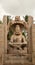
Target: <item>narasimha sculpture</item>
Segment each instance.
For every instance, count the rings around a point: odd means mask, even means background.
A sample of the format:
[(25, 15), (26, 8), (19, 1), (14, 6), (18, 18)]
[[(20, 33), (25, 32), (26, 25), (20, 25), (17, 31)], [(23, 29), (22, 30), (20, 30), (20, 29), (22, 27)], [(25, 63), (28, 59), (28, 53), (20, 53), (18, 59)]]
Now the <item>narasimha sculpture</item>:
[(25, 22), (21, 21), (19, 16), (16, 16), (14, 22), (12, 19), (12, 24), (10, 25), (11, 27), (12, 32), (13, 30), (13, 34), (10, 39), (8, 43), (8, 52), (9, 54), (18, 55), (16, 54), (21, 55), (23, 55), (25, 53), (26, 55), (27, 51), (27, 43), (26, 39), (24, 35), (22, 35), (22, 32), (24, 29), (25, 28), (23, 23)]

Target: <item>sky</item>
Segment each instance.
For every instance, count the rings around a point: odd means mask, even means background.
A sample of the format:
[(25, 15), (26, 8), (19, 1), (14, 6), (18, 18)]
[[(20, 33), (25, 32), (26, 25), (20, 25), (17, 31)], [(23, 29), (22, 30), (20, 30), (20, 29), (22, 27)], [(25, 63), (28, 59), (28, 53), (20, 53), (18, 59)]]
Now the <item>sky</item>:
[(2, 19), (3, 15), (15, 15), (13, 16), (17, 15), (22, 16), (29, 15), (33, 16), (34, 20), (35, 18), (35, 0), (0, 0), (0, 19)]

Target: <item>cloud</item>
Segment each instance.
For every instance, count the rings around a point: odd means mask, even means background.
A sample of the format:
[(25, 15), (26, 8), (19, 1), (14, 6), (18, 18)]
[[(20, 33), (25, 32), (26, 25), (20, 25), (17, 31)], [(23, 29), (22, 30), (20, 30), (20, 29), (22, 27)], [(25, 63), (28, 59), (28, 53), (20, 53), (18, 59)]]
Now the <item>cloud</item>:
[(0, 5), (0, 20), (2, 20), (4, 15), (11, 15), (9, 13), (5, 13), (7, 12), (3, 9), (1, 3)]
[(35, 8), (35, 0), (0, 0), (0, 2), (1, 2), (3, 7), (6, 12), (11, 14), (12, 15), (22, 15), (31, 14), (29, 15), (33, 14), (30, 12), (34, 9), (32, 8)]
[(0, 4), (0, 20), (2, 20), (4, 14), (5, 16), (6, 13)]
[[(3, 11), (2, 15), (4, 12), (4, 14), (8, 14), (15, 15), (25, 16), (26, 14), (31, 15), (34, 17), (35, 17), (35, 0), (0, 0), (0, 2), (2, 5), (1, 9), (2, 8), (1, 10)], [(4, 10), (2, 10), (2, 9), (3, 9)]]

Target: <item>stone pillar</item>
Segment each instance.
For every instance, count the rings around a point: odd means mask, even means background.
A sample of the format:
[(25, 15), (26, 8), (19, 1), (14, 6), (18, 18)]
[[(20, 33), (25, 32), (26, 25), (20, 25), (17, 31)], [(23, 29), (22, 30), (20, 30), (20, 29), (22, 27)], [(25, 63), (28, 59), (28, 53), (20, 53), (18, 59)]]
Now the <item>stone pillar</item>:
[(7, 16), (5, 16), (3, 17), (4, 29), (4, 52), (7, 53)]
[(33, 24), (32, 27), (32, 38), (33, 50), (32, 58), (33, 62), (33, 65), (35, 65), (35, 24)]
[(7, 52), (7, 16), (4, 16), (3, 19), (4, 31), (4, 51), (2, 59), (2, 65), (5, 63), (5, 55)]
[(28, 22), (29, 25), (28, 30), (28, 48), (29, 60), (32, 61), (32, 26), (33, 18), (30, 16), (29, 15)]
[(1, 59), (3, 59), (4, 49), (4, 27), (3, 23), (1, 24), (0, 25), (0, 65), (3, 64), (3, 60)]

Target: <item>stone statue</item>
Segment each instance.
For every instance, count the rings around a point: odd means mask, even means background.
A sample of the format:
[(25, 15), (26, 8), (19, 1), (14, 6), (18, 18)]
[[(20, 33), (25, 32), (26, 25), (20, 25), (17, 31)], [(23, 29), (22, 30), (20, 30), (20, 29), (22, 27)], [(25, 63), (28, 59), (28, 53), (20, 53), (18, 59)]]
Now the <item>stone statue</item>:
[[(27, 43), (26, 38), (24, 37), (24, 35), (22, 35), (22, 30), (21, 30), (21, 27), (22, 25), (20, 26), (20, 21), (19, 21), (20, 19), (19, 19), (18, 20), (16, 19), (16, 23), (14, 23), (13, 27), (15, 25), (15, 27), (14, 27), (14, 32), (13, 35), (12, 35), (8, 44), (9, 44), (9, 49), (10, 50), (9, 53), (12, 53), (11, 51), (12, 51), (12, 49), (15, 49), (13, 50), (13, 55), (15, 53), (21, 52), (22, 49), (24, 49), (25, 46), (26, 46)], [(17, 52), (18, 48), (20, 51)], [(16, 52), (14, 52), (14, 50), (15, 50)], [(23, 48), (22, 48), (23, 45)], [(17, 18), (17, 17), (16, 18)], [(15, 22), (15, 21), (14, 21)], [(21, 23), (22, 23), (22, 22)], [(17, 24), (16, 23), (17, 23)], [(18, 24), (19, 23), (19, 24)], [(15, 24), (16, 24), (16, 25)], [(16, 50), (17, 49), (17, 50)], [(24, 53), (24, 52), (23, 52)], [(21, 53), (20, 54), (21, 54)]]
[(24, 36), (23, 36), (19, 25), (16, 25), (14, 33), (11, 37), (11, 40), (10, 40), (13, 44), (14, 42), (21, 43), (26, 43), (26, 40)]

